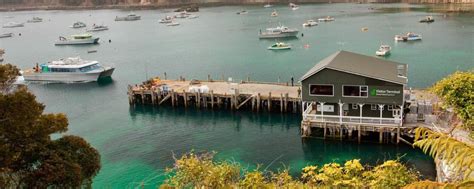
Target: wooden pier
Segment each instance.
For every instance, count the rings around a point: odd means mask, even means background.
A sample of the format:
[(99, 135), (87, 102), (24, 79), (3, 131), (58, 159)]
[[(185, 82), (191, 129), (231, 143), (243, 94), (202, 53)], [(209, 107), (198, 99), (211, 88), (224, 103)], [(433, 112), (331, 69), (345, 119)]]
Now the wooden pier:
[(293, 86), (287, 83), (276, 83), (254, 82), (248, 80), (237, 83), (222, 81), (215, 81), (209, 78), (205, 81), (199, 80), (185, 80), (181, 78), (178, 80), (162, 80), (156, 79), (140, 85), (128, 86), (129, 103), (132, 105), (136, 104), (165, 105), (188, 107), (211, 109), (227, 109), (235, 111), (244, 109), (258, 112), (265, 111), (272, 112), (295, 113), (301, 113), (300, 86)]

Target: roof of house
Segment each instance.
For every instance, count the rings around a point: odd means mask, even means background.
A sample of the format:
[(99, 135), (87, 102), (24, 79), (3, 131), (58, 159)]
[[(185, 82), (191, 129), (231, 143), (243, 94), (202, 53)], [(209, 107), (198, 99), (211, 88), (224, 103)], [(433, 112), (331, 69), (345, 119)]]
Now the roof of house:
[[(318, 63), (305, 74), (301, 77), (300, 82), (310, 77), (325, 68), (327, 68), (339, 71), (386, 81), (401, 84), (406, 84), (408, 79), (407, 78), (407, 65), (386, 60), (379, 58), (363, 55), (345, 51), (339, 51), (322, 60)], [(398, 70), (401, 69), (401, 72)]]

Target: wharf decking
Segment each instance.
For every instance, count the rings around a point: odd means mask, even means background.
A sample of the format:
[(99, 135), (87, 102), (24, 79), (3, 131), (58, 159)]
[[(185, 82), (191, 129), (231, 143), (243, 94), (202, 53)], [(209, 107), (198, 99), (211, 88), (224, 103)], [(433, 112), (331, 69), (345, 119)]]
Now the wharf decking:
[[(210, 109), (223, 108), (233, 110), (238, 110), (245, 109), (255, 111), (301, 113), (300, 86), (293, 86), (287, 83), (279, 83), (243, 81), (238, 83), (231, 83), (233, 82), (207, 80), (203, 81), (195, 80), (160, 80), (152, 84), (130, 85), (128, 89), (129, 104), (138, 104), (165, 105), (204, 108)], [(199, 88), (205, 88), (205, 90), (195, 90)]]

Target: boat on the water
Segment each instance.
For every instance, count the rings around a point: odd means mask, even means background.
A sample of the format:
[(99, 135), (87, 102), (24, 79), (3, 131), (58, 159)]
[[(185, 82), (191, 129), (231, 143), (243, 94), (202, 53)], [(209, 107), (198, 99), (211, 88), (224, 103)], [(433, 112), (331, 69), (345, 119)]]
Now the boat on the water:
[(4, 38), (13, 37), (13, 33), (3, 33), (5, 34), (0, 34), (0, 38)]
[(278, 42), (272, 45), (273, 46), (268, 47), (268, 50), (287, 50), (291, 49), (291, 46), (288, 44), (282, 42)]
[(190, 14), (189, 14), (185, 11), (183, 12), (181, 12), (175, 15), (174, 14), (174, 18), (182, 18), (180, 19), (188, 18)]
[(160, 19), (159, 23), (166, 23), (164, 24), (168, 23), (171, 23), (173, 20), (174, 19), (170, 16), (169, 16), (164, 17), (166, 18)]
[(318, 21), (321, 22), (326, 22), (335, 21), (335, 18), (328, 16), (323, 18), (318, 18)]
[(431, 23), (435, 21), (432, 16), (426, 16), (426, 17), (418, 22), (422, 23)]
[(9, 22), (5, 24), (4, 23), (3, 28), (11, 28), (20, 27), (24, 27), (24, 24), (22, 23), (13, 22)]
[(131, 13), (126, 16), (122, 17), (116, 16), (115, 21), (134, 21), (142, 19), (140, 18), (142, 17), (133, 13)]
[(248, 11), (244, 10), (238, 12), (235, 14), (242, 15), (248, 14)]
[(265, 32), (260, 32), (259, 34), (259, 38), (263, 39), (264, 38), (281, 38), (292, 37), (296, 37), (299, 31), (296, 29), (291, 29), (285, 26), (282, 25), (275, 28), (267, 28)]
[(91, 82), (99, 80), (101, 78), (111, 77), (115, 68), (113, 67), (103, 66), (97, 61), (93, 61), (83, 60), (78, 57), (68, 58), (50, 62), (41, 65), (37, 65), (32, 69), (30, 69), (23, 71), (23, 76), (25, 81), (57, 82), (65, 83), (82, 82)]
[(264, 5), (264, 8), (270, 8), (274, 6), (272, 5), (268, 3)]
[(88, 32), (94, 32), (108, 30), (109, 28), (107, 26), (103, 25), (95, 25), (95, 23), (92, 27), (92, 28), (85, 30)]
[(82, 22), (78, 22), (80, 21), (73, 23), (73, 25), (69, 27), (74, 28), (81, 28), (86, 27), (86, 24)]
[(299, 8), (299, 6), (293, 3), (289, 3), (289, 7), (293, 10), (298, 10)]
[(68, 38), (67, 38), (60, 36), (58, 41), (56, 41), (55, 45), (78, 45), (93, 44), (97, 44), (99, 40), (99, 37), (94, 37), (90, 34), (81, 34), (79, 35), (73, 35)]
[(181, 24), (177, 22), (172, 22), (165, 25), (168, 26), (178, 26)]
[(36, 23), (41, 22), (44, 20), (42, 18), (38, 17), (34, 17), (31, 19), (26, 21), (29, 23)]
[(276, 10), (273, 10), (273, 12), (271, 14), (272, 17), (274, 17), (278, 16), (278, 14)]
[(386, 56), (390, 54), (391, 48), (389, 45), (381, 45), (378, 50), (377, 50), (375, 54), (378, 56)]
[(319, 23), (313, 20), (307, 20), (306, 22), (301, 25), (304, 27), (306, 27), (317, 26), (318, 24)]
[(187, 18), (190, 19), (194, 19), (199, 18), (199, 15), (193, 15), (195, 14), (191, 15)]
[(396, 40), (394, 41), (415, 41), (423, 39), (421, 38), (423, 37), (419, 34), (414, 33), (410, 32), (406, 33), (408, 34), (402, 35), (395, 35), (394, 39)]

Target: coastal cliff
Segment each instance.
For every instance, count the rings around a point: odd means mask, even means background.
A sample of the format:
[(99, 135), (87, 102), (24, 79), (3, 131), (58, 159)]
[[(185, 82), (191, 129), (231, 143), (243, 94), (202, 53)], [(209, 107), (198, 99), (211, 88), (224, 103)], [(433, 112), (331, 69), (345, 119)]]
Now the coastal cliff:
[(0, 11), (15, 10), (42, 9), (74, 9), (103, 8), (152, 8), (173, 7), (177, 7), (190, 5), (205, 6), (222, 5), (263, 4), (267, 3), (278, 4), (288, 4), (289, 2), (298, 3), (354, 3), (358, 2), (367, 3), (415, 3), (438, 4), (474, 4), (474, 0), (0, 0)]

